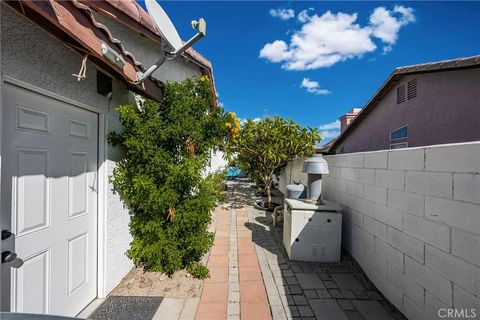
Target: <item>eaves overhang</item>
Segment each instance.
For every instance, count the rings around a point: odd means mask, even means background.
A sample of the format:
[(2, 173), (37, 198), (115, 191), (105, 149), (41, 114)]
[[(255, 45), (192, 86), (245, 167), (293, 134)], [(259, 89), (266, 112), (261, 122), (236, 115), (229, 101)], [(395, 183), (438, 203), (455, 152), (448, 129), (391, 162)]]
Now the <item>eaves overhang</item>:
[[(146, 11), (134, 0), (124, 0), (120, 1), (116, 0), (76, 0), (86, 5), (100, 14), (123, 24), (129, 28), (151, 40), (162, 45), (162, 39), (152, 19)], [(199, 67), (203, 74), (209, 77), (211, 84), (213, 99), (212, 103), (214, 107), (218, 106), (217, 95), (215, 83), (212, 63), (202, 55), (192, 48), (188, 48), (183, 55), (189, 62)]]
[[(140, 84), (134, 84), (138, 71), (144, 71), (143, 65), (124, 49), (121, 41), (112, 37), (108, 29), (104, 26), (96, 22), (89, 8), (75, 0), (70, 1), (54, 0), (29, 0), (13, 1), (6, 1), (6, 3), (23, 15), (56, 37), (65, 44), (81, 54), (88, 54), (88, 59), (121, 81), (131, 90), (152, 99), (160, 101), (163, 96), (163, 85), (160, 81), (150, 78)], [(102, 52), (102, 47), (106, 48), (123, 62), (117, 63)]]

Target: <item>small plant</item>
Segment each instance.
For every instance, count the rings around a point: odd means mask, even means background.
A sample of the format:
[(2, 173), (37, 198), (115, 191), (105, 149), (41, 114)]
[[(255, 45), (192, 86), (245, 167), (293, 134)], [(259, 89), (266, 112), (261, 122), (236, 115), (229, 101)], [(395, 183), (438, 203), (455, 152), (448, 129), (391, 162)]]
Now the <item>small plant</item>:
[(191, 274), (193, 278), (199, 279), (203, 279), (211, 277), (210, 276), (208, 268), (200, 263), (191, 263), (187, 268), (187, 272)]

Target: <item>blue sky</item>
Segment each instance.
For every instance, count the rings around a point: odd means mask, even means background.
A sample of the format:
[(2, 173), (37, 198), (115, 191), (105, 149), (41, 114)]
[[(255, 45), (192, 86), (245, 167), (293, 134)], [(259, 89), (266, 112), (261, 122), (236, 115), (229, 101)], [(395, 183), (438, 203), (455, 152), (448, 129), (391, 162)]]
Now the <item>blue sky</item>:
[(166, 1), (160, 1), (183, 39), (187, 39), (194, 34), (189, 21), (203, 16), (207, 22), (207, 36), (195, 45), (195, 49), (213, 62), (216, 85), (220, 101), (228, 111), (234, 111), (241, 119), (277, 115), (292, 119), (305, 126), (321, 128), (325, 133), (324, 143), (337, 133), (335, 121), (350, 108), (363, 106), (392, 71), (394, 67), (480, 54), (480, 2), (296, 2)]

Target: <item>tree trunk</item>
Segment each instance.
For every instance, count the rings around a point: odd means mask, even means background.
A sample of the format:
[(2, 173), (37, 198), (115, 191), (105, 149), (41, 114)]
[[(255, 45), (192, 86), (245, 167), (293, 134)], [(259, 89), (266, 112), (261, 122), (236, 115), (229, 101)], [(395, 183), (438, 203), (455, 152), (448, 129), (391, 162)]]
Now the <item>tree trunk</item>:
[(271, 191), (271, 180), (270, 176), (264, 176), (263, 178), (265, 185), (265, 192), (267, 196), (267, 208), (270, 208), (272, 200)]

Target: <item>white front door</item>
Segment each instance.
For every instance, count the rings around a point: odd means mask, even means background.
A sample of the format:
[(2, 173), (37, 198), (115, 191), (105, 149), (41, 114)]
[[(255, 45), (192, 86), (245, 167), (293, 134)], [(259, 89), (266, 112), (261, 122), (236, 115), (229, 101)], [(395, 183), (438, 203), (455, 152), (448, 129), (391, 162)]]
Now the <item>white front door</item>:
[[(20, 260), (2, 264), (2, 302), (8, 301), (12, 312), (43, 313), (74, 316), (96, 297), (97, 283), (97, 181), (98, 115), (94, 113), (10, 84), (4, 84), (3, 97), (2, 152), (1, 167), (1, 196), (2, 228), (10, 230), (13, 234), (9, 239), (2, 241), (2, 251), (15, 252)], [(22, 259), (24, 265), (18, 266)]]

